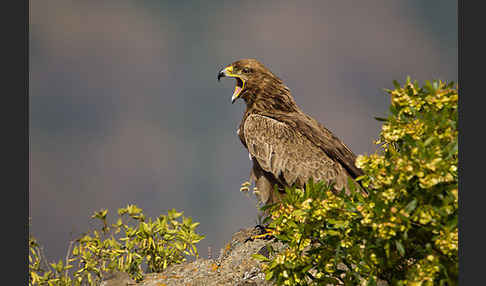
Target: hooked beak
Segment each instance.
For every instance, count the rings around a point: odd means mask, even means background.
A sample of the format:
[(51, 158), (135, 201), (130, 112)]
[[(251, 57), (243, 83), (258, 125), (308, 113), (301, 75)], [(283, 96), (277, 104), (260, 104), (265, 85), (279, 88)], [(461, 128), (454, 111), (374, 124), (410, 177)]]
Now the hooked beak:
[(222, 70), (219, 72), (217, 78), (219, 83), (221, 77), (225, 77), (226, 76), (224, 70), (225, 69)]
[(244, 87), (245, 83), (245, 81), (238, 75), (233, 73), (233, 68), (232, 66), (228, 66), (219, 72), (217, 78), (219, 82), (222, 76), (223, 77), (232, 77), (236, 79), (236, 84), (234, 92), (231, 98), (231, 102), (234, 103), (241, 93)]

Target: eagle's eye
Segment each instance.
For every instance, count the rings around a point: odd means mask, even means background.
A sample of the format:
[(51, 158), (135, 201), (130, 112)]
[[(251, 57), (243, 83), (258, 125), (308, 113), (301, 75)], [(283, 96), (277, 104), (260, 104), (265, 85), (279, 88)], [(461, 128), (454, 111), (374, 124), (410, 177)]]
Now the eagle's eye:
[(243, 73), (245, 73), (247, 74), (251, 72), (251, 69), (246, 67), (244, 69), (243, 67), (243, 71), (242, 69)]

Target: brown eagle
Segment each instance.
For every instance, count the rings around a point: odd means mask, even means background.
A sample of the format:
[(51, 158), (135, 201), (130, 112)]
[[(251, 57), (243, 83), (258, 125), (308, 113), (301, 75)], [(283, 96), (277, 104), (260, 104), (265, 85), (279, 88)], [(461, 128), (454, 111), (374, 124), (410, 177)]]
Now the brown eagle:
[[(349, 191), (348, 178), (354, 179), (363, 174), (362, 170), (355, 166), (356, 156), (337, 138), (321, 124), (300, 109), (292, 97), (289, 88), (275, 75), (261, 63), (254, 59), (243, 59), (235, 62), (221, 70), (217, 77), (219, 82), (221, 77), (231, 77), (236, 79), (236, 85), (231, 100), (233, 104), (237, 98), (242, 98), (246, 104), (246, 110), (237, 132), (242, 143), (247, 149), (253, 164), (251, 172), (251, 178), (255, 183), (261, 201), (264, 205), (279, 202), (280, 195), (286, 186), (304, 187), (311, 177), (314, 181), (333, 181), (335, 191)], [(273, 185), (278, 187), (278, 192), (274, 191)]]

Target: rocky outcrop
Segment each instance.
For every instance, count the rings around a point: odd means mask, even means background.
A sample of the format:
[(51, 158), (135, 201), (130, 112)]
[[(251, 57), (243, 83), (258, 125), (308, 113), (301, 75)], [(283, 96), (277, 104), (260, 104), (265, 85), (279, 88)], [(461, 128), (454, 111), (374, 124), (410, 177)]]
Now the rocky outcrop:
[(257, 253), (268, 257), (270, 254), (268, 250), (270, 244), (276, 251), (280, 251), (284, 247), (281, 243), (265, 239), (249, 239), (249, 238), (262, 232), (256, 228), (250, 228), (241, 230), (233, 235), (231, 241), (220, 252), (218, 257), (206, 259), (200, 258), (194, 261), (169, 266), (166, 270), (161, 273), (154, 273), (146, 274), (141, 282), (136, 283), (125, 274), (121, 273), (114, 274), (103, 281), (102, 286), (125, 286), (129, 285), (146, 286), (176, 286), (185, 285), (189, 286), (223, 285), (248, 286), (273, 285), (265, 279), (265, 275), (261, 270), (261, 263), (253, 258), (252, 255)]

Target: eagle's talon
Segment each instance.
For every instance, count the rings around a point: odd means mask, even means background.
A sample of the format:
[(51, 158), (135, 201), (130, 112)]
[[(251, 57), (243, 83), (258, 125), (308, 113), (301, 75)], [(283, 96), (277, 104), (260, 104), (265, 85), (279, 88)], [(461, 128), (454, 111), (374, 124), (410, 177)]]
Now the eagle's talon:
[(257, 239), (262, 239), (269, 240), (275, 237), (274, 232), (274, 230), (270, 229), (266, 229), (266, 232), (262, 234), (251, 236), (252, 240)]
[(260, 234), (252, 235), (246, 239), (245, 240), (244, 242), (253, 241), (256, 239), (262, 239), (269, 240), (276, 237), (274, 235), (274, 230), (270, 228), (266, 228), (265, 226), (259, 224), (254, 227), (256, 229), (258, 229), (259, 233)]
[(252, 184), (248, 181), (246, 181), (242, 183), (241, 186), (243, 187), (247, 187), (251, 185)]
[(264, 233), (266, 230), (265, 226), (264, 226), (260, 224), (257, 225), (253, 228), (257, 229), (262, 233)]
[(249, 191), (249, 188), (247, 187), (241, 187), (240, 190), (240, 192), (244, 192), (245, 193)]

